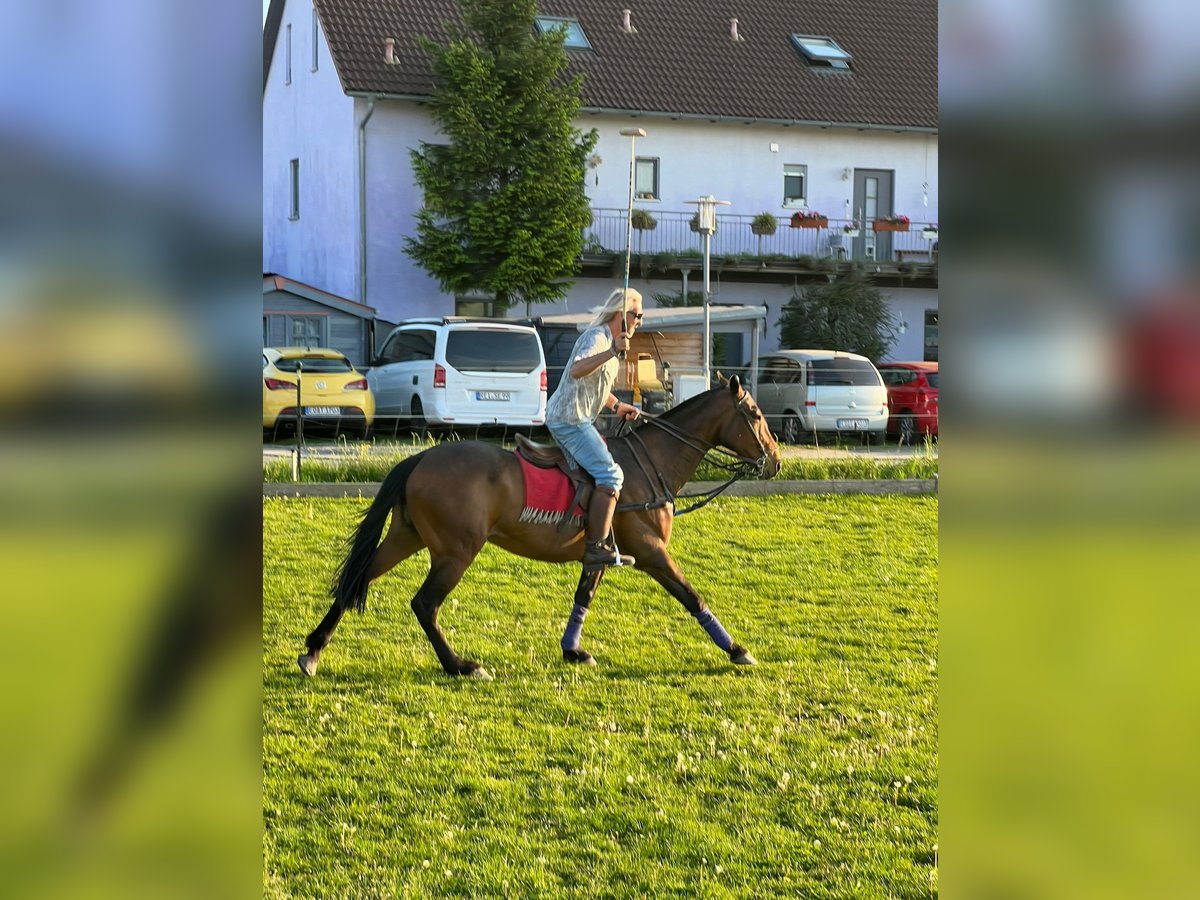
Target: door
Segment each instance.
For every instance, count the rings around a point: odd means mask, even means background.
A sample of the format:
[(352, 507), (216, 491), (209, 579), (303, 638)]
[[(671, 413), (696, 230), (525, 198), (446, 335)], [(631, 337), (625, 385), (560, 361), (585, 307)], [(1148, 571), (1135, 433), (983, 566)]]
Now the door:
[(379, 358), (368, 373), (368, 381), (376, 400), (377, 414), (408, 416), (411, 412), (413, 398), (421, 393), (423, 382), (432, 382), (435, 331), (426, 328), (407, 328), (393, 332), (382, 349)]
[(894, 172), (889, 170), (856, 169), (854, 175), (854, 192), (853, 211), (861, 226), (859, 237), (853, 240), (853, 258), (858, 260), (892, 261), (892, 232), (875, 233), (873, 229), (873, 222), (878, 217), (887, 216), (893, 213)]

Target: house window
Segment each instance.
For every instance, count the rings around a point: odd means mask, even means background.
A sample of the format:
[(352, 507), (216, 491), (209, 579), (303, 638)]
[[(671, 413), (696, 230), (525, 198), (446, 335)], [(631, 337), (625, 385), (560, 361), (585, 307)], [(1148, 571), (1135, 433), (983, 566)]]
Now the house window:
[(326, 318), (322, 316), (289, 316), (290, 346), (321, 346), (323, 342), (323, 326)]
[(317, 12), (315, 8), (312, 9), (312, 36), (311, 40), (312, 54), (311, 71), (315, 72), (318, 70), (319, 50), (319, 24)]
[(503, 314), (497, 316), (494, 300), (475, 297), (455, 297), (455, 315), (470, 317), (504, 317)]
[(823, 68), (844, 71), (850, 71), (851, 54), (846, 51), (830, 38), (826, 37), (796, 34), (792, 33), (791, 40), (810, 65), (815, 68)]
[(556, 28), (566, 27), (566, 35), (564, 43), (565, 48), (584, 49), (591, 49), (591, 46), (578, 20), (573, 18), (537, 17), (534, 21), (539, 32), (546, 33)]
[(659, 160), (655, 158), (644, 158), (638, 157), (636, 161), (635, 170), (635, 195), (637, 199), (650, 200), (660, 199), (659, 186)]
[(292, 221), (298, 219), (300, 215), (300, 190), (299, 159), (292, 159), (290, 162), (290, 208), (289, 217)]
[(924, 361), (938, 361), (939, 341), (939, 311), (935, 310), (924, 310)]
[(784, 188), (783, 207), (806, 207), (807, 165), (784, 165)]
[(286, 28), (286, 36), (285, 49), (286, 55), (285, 84), (290, 85), (292, 82), (292, 25), (288, 24)]

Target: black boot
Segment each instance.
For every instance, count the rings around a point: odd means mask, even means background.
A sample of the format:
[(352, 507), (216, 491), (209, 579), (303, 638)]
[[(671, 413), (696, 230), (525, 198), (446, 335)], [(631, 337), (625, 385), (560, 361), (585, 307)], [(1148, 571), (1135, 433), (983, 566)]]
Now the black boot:
[(585, 572), (594, 571), (615, 565), (633, 565), (635, 561), (633, 557), (617, 554), (610, 532), (617, 501), (617, 494), (610, 489), (597, 485), (590, 502), (585, 530), (586, 538), (586, 547), (583, 559), (583, 568)]

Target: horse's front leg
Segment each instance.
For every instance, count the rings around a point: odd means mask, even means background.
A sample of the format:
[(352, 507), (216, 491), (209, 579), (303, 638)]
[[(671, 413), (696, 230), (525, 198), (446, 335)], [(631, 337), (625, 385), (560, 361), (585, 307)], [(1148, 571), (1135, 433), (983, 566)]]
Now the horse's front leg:
[(595, 661), (591, 654), (580, 648), (580, 639), (584, 620), (604, 574), (604, 569), (592, 571), (582, 571), (574, 596), (574, 605), (561, 641), (564, 661), (585, 665), (595, 665)]
[(758, 662), (746, 649), (734, 641), (698, 593), (690, 584), (667, 551), (663, 549), (657, 554), (645, 558), (639, 553), (637, 568), (646, 572), (661, 585), (687, 609), (718, 647), (728, 653), (731, 661), (739, 665), (754, 665)]

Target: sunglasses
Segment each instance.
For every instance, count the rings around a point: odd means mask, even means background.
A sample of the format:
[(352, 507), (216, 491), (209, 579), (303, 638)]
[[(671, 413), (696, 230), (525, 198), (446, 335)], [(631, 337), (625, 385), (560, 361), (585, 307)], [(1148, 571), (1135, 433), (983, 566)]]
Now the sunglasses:
[(633, 314), (635, 321), (641, 322), (643, 318), (643, 313), (627, 313), (626, 315)]

